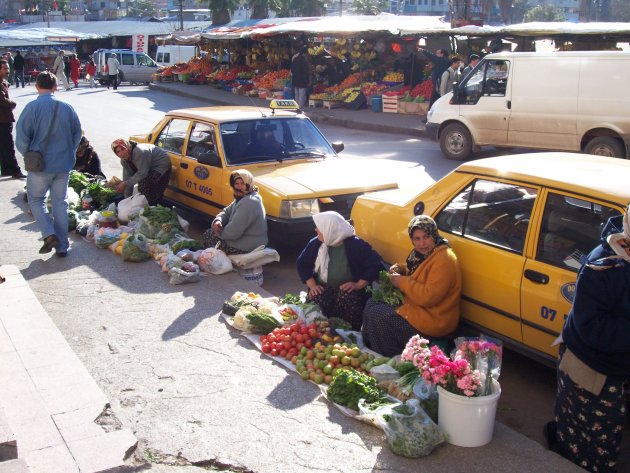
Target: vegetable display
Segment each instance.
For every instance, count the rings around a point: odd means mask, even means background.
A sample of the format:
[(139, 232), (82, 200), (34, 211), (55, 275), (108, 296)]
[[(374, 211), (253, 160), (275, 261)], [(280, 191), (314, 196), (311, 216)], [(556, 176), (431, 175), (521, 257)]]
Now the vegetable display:
[(360, 399), (364, 399), (369, 404), (381, 400), (385, 397), (383, 393), (377, 386), (376, 381), (373, 377), (360, 373), (353, 369), (345, 369), (337, 372), (329, 386), (326, 393), (329, 400), (358, 412), (358, 403)]
[(70, 171), (69, 181), (68, 185), (75, 190), (76, 193), (80, 195), (83, 190), (89, 186), (90, 182), (89, 178), (84, 174), (78, 171)]
[(379, 271), (378, 287), (375, 289), (368, 286), (367, 290), (372, 294), (372, 298), (376, 301), (383, 302), (394, 307), (402, 305), (404, 301), (404, 297), (400, 290), (393, 286), (389, 276), (389, 272), (385, 270)]
[(280, 327), (282, 325), (275, 317), (270, 314), (265, 313), (261, 312), (251, 312), (246, 315), (248, 321), (252, 327), (252, 331), (256, 333), (268, 334), (275, 329)]
[(100, 209), (106, 206), (113, 201), (118, 194), (115, 190), (105, 187), (104, 184), (99, 181), (96, 181), (91, 183), (86, 187), (87, 193), (91, 196), (96, 207)]

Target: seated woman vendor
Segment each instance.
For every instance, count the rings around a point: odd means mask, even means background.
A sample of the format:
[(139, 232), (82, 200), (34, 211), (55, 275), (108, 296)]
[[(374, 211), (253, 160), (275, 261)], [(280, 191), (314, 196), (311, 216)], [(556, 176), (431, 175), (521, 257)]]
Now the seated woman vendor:
[(330, 211), (313, 215), (317, 236), (311, 240), (297, 258), (297, 267), (300, 278), (308, 287), (307, 302), (317, 303), (327, 317), (343, 318), (352, 325), (353, 330), (360, 330), (364, 303), (367, 298), (365, 288), (377, 278), (380, 270), (385, 267), (381, 258), (369, 244), (356, 236), (353, 228), (339, 213)]
[(461, 274), (457, 258), (447, 241), (440, 236), (435, 221), (429, 216), (421, 215), (413, 218), (408, 225), (408, 231), (413, 248), (404, 266), (394, 265), (390, 268), (390, 278), (393, 285), (401, 291), (404, 297), (404, 303), (397, 308), (373, 299), (368, 300), (364, 310), (362, 332), (364, 341), (369, 348), (385, 356), (394, 356), (401, 353), (409, 339), (414, 335), (419, 334), (429, 339), (443, 337), (452, 333), (458, 325), (460, 314)]

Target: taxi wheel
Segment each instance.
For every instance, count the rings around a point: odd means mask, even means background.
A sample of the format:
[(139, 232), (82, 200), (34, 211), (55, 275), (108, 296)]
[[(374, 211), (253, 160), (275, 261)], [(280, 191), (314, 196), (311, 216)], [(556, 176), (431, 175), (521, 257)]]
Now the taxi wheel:
[(594, 155), (611, 157), (624, 158), (625, 154), (623, 147), (619, 140), (609, 137), (601, 136), (595, 138), (588, 142), (584, 150), (585, 153)]
[(469, 157), (472, 151), (472, 139), (469, 131), (464, 125), (457, 123), (453, 123), (446, 126), (442, 132), (440, 138), (440, 147), (443, 154), (450, 160), (462, 161)]

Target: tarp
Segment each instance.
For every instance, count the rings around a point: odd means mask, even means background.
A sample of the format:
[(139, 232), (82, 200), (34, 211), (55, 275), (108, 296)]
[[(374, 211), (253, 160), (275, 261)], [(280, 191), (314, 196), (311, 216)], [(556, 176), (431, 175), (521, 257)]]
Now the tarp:
[(169, 35), (164, 36), (156, 37), (156, 42), (162, 43), (169, 42), (175, 42), (181, 44), (196, 44), (200, 42), (201, 38), (201, 34), (198, 32), (183, 31), (179, 31), (173, 33)]

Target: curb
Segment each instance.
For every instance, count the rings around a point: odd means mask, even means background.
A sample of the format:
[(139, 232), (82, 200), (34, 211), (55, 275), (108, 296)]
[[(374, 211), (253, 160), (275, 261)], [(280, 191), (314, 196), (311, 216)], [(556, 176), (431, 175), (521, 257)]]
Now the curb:
[[(411, 128), (393, 125), (385, 125), (377, 123), (371, 123), (332, 116), (327, 112), (324, 114), (313, 109), (305, 109), (306, 115), (315, 123), (320, 123), (353, 129), (376, 132), (409, 135), (416, 137), (427, 137), (428, 135), (425, 128), (421, 125), (416, 128)], [(183, 90), (171, 87), (166, 87), (159, 84), (151, 83), (149, 85), (150, 89), (188, 98), (199, 99), (199, 95)], [(232, 106), (234, 102), (218, 99), (213, 97), (212, 102), (217, 105)]]

